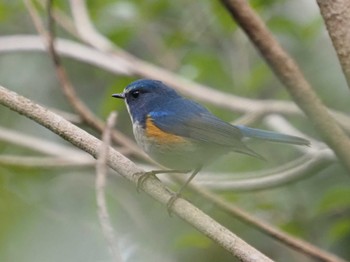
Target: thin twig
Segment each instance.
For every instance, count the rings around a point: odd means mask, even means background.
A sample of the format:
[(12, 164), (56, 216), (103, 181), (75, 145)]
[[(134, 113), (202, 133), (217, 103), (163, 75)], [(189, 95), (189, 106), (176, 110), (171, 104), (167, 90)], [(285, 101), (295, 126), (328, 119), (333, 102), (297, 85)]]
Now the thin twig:
[(107, 241), (110, 252), (112, 257), (115, 262), (123, 261), (113, 227), (111, 222), (110, 217), (107, 206), (105, 195), (105, 190), (107, 171), (107, 162), (108, 150), (110, 146), (111, 131), (115, 123), (117, 114), (113, 111), (108, 118), (106, 125), (105, 130), (102, 135), (102, 143), (99, 150), (99, 155), (96, 162), (96, 183), (95, 181), (96, 196), (98, 215), (103, 234)]
[(340, 161), (350, 174), (350, 140), (324, 106), (319, 98), (305, 78), (295, 62), (283, 49), (271, 34), (262, 20), (249, 5), (248, 1), (242, 0), (221, 0), (222, 3), (245, 32), (279, 79), (283, 83), (294, 100), (308, 117), (313, 124), (315, 128), (324, 139), (329, 146), (336, 154)]

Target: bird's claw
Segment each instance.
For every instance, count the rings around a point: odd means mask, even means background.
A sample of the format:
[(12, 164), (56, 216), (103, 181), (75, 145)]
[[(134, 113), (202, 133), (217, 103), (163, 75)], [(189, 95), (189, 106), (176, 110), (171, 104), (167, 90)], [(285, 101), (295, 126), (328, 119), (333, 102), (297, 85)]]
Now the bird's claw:
[(140, 192), (140, 190), (146, 180), (151, 176), (155, 176), (155, 172), (151, 171), (148, 172), (138, 173), (139, 177), (137, 181), (137, 191)]
[(169, 216), (172, 216), (172, 207), (176, 200), (181, 197), (181, 194), (177, 192), (176, 193), (172, 193), (174, 194), (172, 195), (167, 203), (167, 209)]

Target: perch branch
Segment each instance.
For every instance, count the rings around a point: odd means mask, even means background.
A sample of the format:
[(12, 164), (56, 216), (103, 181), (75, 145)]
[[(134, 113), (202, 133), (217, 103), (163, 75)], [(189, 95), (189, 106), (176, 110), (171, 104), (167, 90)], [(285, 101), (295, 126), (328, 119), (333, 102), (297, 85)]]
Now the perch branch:
[[(43, 107), (30, 101), (30, 100), (6, 89), (0, 86), (0, 103), (9, 108), (35, 121), (39, 124), (47, 128), (72, 144), (90, 154), (96, 158), (98, 154), (98, 149), (101, 145), (101, 141), (74, 125)], [(180, 198), (172, 205), (172, 212), (190, 224), (240, 260), (249, 262), (254, 261), (273, 261), (245, 242), (237, 236), (184, 199)], [(109, 154), (107, 160), (108, 165), (118, 173), (136, 185), (138, 178), (145, 172), (139, 168), (135, 164), (112, 148), (109, 148)], [(143, 184), (142, 189), (148, 194), (158, 201), (165, 205), (173, 195), (157, 178), (149, 178)]]

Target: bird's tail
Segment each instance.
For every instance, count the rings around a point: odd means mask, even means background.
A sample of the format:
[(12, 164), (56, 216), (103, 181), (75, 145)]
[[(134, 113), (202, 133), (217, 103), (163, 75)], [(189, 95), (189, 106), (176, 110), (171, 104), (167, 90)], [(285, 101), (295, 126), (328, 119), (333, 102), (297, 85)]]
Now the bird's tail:
[(295, 136), (289, 135), (284, 134), (276, 132), (252, 128), (244, 126), (240, 125), (236, 126), (242, 133), (245, 137), (253, 138), (270, 141), (275, 142), (286, 143), (298, 145), (304, 145), (309, 146), (310, 142), (307, 140), (303, 138)]

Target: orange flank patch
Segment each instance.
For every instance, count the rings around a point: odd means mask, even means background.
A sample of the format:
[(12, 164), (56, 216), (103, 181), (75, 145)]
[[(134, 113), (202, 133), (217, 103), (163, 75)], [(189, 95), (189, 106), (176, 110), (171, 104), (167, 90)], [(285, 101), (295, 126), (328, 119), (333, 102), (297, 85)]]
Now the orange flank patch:
[(165, 144), (178, 143), (186, 143), (187, 141), (183, 138), (179, 136), (165, 132), (158, 128), (154, 123), (151, 117), (149, 116), (147, 116), (146, 123), (146, 133), (147, 137), (152, 138), (153, 138), (158, 141)]

